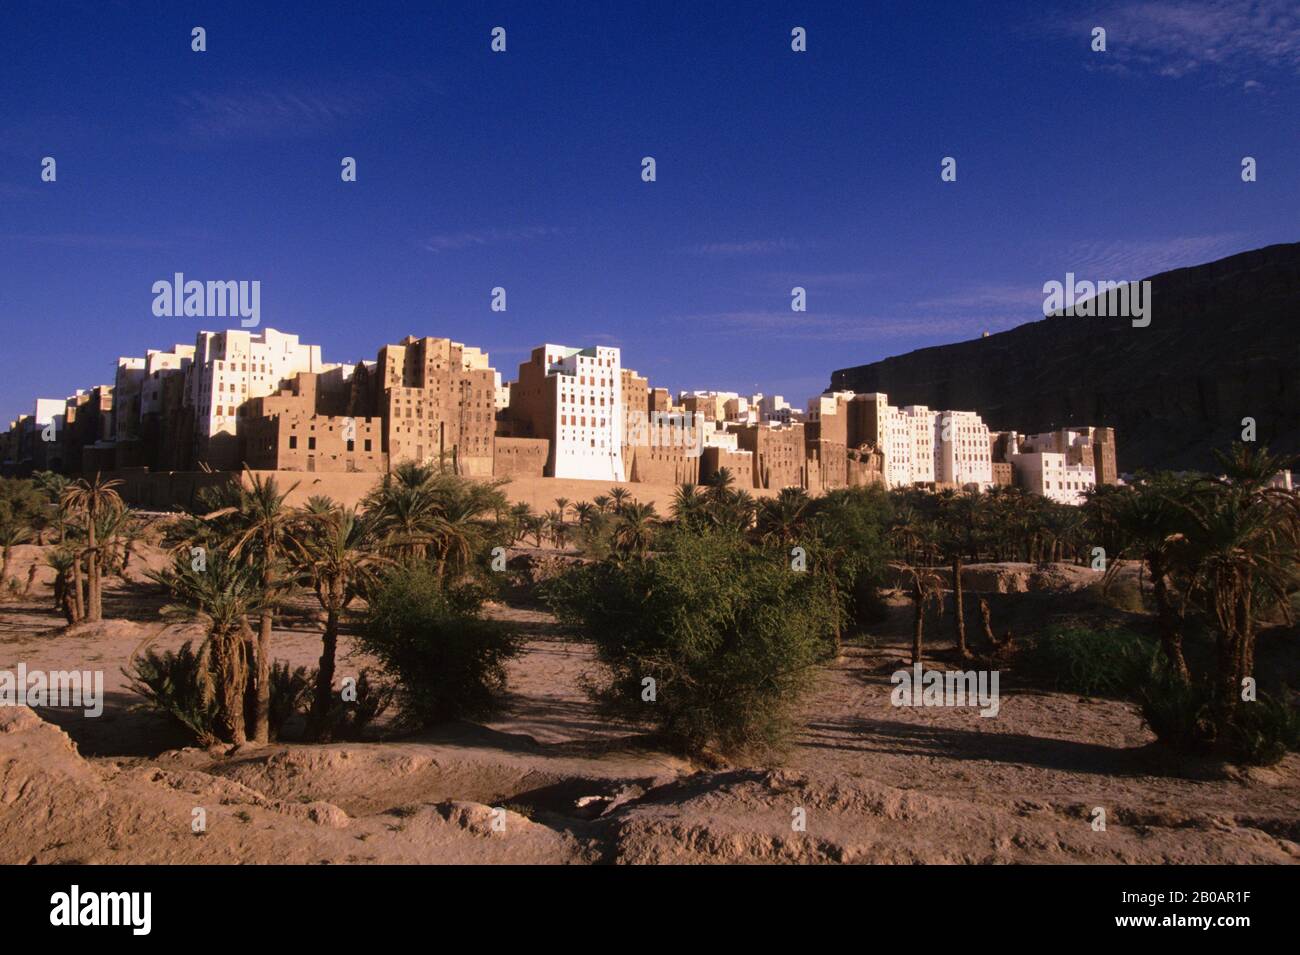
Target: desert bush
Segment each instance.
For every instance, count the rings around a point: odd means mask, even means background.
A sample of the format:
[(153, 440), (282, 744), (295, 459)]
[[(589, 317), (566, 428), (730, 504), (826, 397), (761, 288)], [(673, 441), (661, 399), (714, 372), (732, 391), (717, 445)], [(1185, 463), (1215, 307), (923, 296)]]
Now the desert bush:
[(278, 739), (281, 730), (290, 718), (305, 711), (310, 702), (314, 680), (306, 667), (291, 668), (286, 661), (274, 661), (270, 669), (270, 703), (268, 717), (271, 739)]
[(218, 710), (215, 694), (204, 690), (204, 671), (210, 664), (206, 653), (193, 651), (192, 642), (187, 641), (178, 651), (159, 652), (151, 648), (132, 660), (129, 667), (122, 670), (129, 682), (129, 688), (144, 699), (144, 707), (168, 716), (192, 734), (200, 745), (210, 745), (218, 741), (216, 729)]
[(1125, 630), (1094, 630), (1078, 627), (1055, 627), (1029, 640), (1018, 658), (1018, 666), (1057, 689), (1093, 696), (1130, 697), (1151, 678), (1152, 670), (1159, 660), (1156, 642)]
[(399, 707), (399, 724), (424, 727), (455, 718), (483, 716), (496, 709), (506, 685), (505, 662), (518, 652), (518, 638), (507, 628), (480, 615), (483, 593), (478, 587), (451, 585), (435, 568), (422, 561), (401, 565), (388, 573), (373, 596), (364, 617), (359, 640), (360, 648), (376, 657), (395, 681), (394, 695)]
[(1213, 718), (1211, 690), (1203, 683), (1183, 680), (1173, 673), (1163, 671), (1154, 674), (1146, 684), (1137, 689), (1136, 696), (1145, 721), (1160, 742), (1180, 752), (1208, 751), (1215, 743), (1217, 735)]
[(320, 737), (321, 742), (336, 739), (356, 740), (362, 738), (367, 728), (388, 709), (394, 698), (394, 687), (373, 678), (369, 669), (363, 669), (358, 675), (355, 687), (356, 699), (352, 703), (335, 696), (325, 720), (325, 728)]
[[(129, 688), (143, 699), (145, 708), (167, 715), (194, 736), (199, 745), (207, 746), (219, 741), (218, 706), (212, 688), (211, 659), (202, 646), (196, 651), (188, 640), (179, 650), (159, 652), (151, 648), (132, 660), (129, 668), (123, 670), (129, 681)], [(311, 678), (304, 666), (293, 670), (285, 661), (276, 661), (271, 668), (271, 696), (270, 725), (272, 736), (276, 737), (289, 718), (303, 710), (310, 696)]]
[[(793, 573), (783, 551), (747, 545), (739, 531), (684, 524), (659, 533), (654, 557), (604, 561), (573, 568), (547, 586), (546, 599), (560, 618), (593, 640), (606, 674), (590, 691), (610, 716), (653, 728), (665, 744), (696, 755), (716, 750), (729, 755), (760, 751), (783, 742), (789, 732), (791, 710), (810, 681), (814, 665), (827, 654), (836, 617), (824, 580), (811, 573)], [(648, 699), (647, 678), (654, 680), (653, 702)]]
[(1207, 681), (1183, 681), (1171, 673), (1160, 672), (1136, 694), (1145, 720), (1160, 742), (1179, 752), (1213, 754), (1233, 762), (1263, 766), (1275, 764), (1289, 752), (1300, 749), (1300, 711), (1281, 697), (1260, 693), (1256, 701), (1239, 703), (1226, 725), (1216, 719), (1214, 690)]
[(1228, 742), (1234, 757), (1240, 761), (1255, 765), (1272, 765), (1281, 760), (1287, 752), (1300, 749), (1300, 711), (1281, 697), (1277, 698), (1261, 693), (1256, 701), (1238, 706), (1229, 725)]
[(35, 480), (0, 477), (0, 524), (7, 524), (11, 523), (32, 528), (41, 528), (47, 524), (50, 513), (49, 501)]

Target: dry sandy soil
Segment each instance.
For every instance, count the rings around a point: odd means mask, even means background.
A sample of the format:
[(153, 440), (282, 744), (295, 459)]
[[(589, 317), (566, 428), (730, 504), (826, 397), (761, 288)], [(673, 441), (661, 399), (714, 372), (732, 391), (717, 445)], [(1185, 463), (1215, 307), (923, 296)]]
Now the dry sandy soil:
[[(495, 609), (527, 634), (526, 650), (511, 666), (511, 694), (499, 718), (483, 725), (456, 724), (417, 737), (315, 746), (279, 743), (230, 753), (192, 748), (159, 717), (137, 711), (120, 671), (144, 640), (172, 648), (194, 633), (156, 623), (161, 599), (139, 581), (140, 565), (160, 563), (160, 554), (146, 553), (107, 595), (105, 623), (66, 628), (53, 609), (44, 572), (27, 600), (0, 604), (0, 669), (102, 669), (107, 687), (106, 709), (97, 720), (59, 709), (0, 708), (0, 862), (552, 863), (761, 862), (1285, 863), (1300, 860), (1300, 756), (1270, 768), (1245, 770), (1174, 759), (1157, 746), (1132, 704), (1020, 688), (1006, 678), (999, 717), (985, 720), (970, 709), (891, 707), (889, 675), (907, 659), (908, 608), (898, 603), (872, 639), (847, 646), (843, 658), (821, 673), (789, 750), (759, 766), (700, 767), (641, 745), (634, 730), (601, 720), (580, 689), (581, 677), (595, 666), (587, 646), (566, 639), (547, 614), (518, 608)], [(311, 666), (319, 651), (318, 623), (304, 602), (276, 634), (276, 657)], [(1044, 577), (1011, 569), (988, 589), (1042, 591), (1031, 597), (1050, 600), (1089, 583), (1075, 567)], [(11, 573), (23, 580), (36, 548), (17, 548)], [(344, 639), (341, 676), (360, 667)], [(1092, 829), (1092, 811), (1105, 808), (1106, 831)], [(795, 809), (805, 810), (806, 832), (791, 828)], [(196, 808), (206, 813), (206, 831), (191, 830)]]

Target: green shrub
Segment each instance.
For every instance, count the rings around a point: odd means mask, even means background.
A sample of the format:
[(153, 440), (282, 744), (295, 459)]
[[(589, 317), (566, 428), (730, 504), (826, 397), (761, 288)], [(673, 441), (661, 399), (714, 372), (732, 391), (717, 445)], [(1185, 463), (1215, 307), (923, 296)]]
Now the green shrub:
[(1290, 751), (1300, 749), (1300, 710), (1281, 699), (1261, 693), (1256, 701), (1239, 703), (1229, 726), (1229, 743), (1235, 758), (1246, 763), (1265, 766), (1277, 763)]
[(1211, 706), (1212, 694), (1209, 687), (1199, 682), (1185, 682), (1170, 672), (1163, 670), (1152, 674), (1147, 683), (1137, 689), (1136, 696), (1145, 721), (1159, 741), (1181, 752), (1208, 751), (1215, 743), (1216, 735)]
[(430, 566), (420, 563), (402, 565), (388, 573), (367, 608), (359, 640), (362, 649), (377, 658), (394, 680), (400, 723), (411, 726), (428, 726), (451, 719), (481, 717), (496, 709), (506, 685), (505, 662), (519, 651), (517, 637), (501, 624), (480, 617), (482, 594), (480, 588), (448, 587)]
[(1027, 641), (1017, 664), (1027, 672), (1058, 689), (1090, 696), (1130, 697), (1149, 681), (1160, 652), (1155, 641), (1121, 630), (1093, 630), (1077, 627), (1055, 627)]
[(1263, 766), (1275, 764), (1290, 751), (1300, 749), (1300, 711), (1284, 700), (1261, 693), (1257, 701), (1240, 703), (1235, 707), (1225, 732), (1221, 734), (1215, 719), (1214, 696), (1211, 688), (1203, 682), (1186, 683), (1166, 672), (1158, 672), (1137, 694), (1144, 718), (1160, 742), (1180, 752), (1215, 753), (1234, 762)]
[(218, 707), (214, 695), (203, 693), (202, 668), (208, 666), (207, 654), (195, 653), (188, 640), (178, 651), (159, 652), (151, 648), (132, 660), (129, 669), (124, 669), (123, 674), (128, 677), (130, 689), (144, 699), (144, 707), (169, 716), (191, 733), (201, 745), (208, 746), (218, 741), (216, 727)]
[[(340, 739), (356, 740), (362, 738), (366, 729), (388, 709), (394, 699), (394, 688), (372, 678), (370, 669), (363, 669), (358, 675), (355, 688), (356, 700), (349, 702), (335, 696), (325, 722), (327, 729), (321, 735), (321, 740)], [(315, 671), (310, 681), (314, 687)]]
[[(653, 728), (667, 744), (698, 755), (715, 749), (729, 755), (762, 750), (780, 743), (789, 731), (791, 710), (812, 677), (813, 667), (827, 653), (835, 616), (823, 582), (812, 574), (793, 572), (783, 551), (750, 547), (736, 532), (683, 525), (660, 533), (653, 557), (576, 566), (548, 586), (546, 598), (561, 620), (576, 627), (593, 641), (608, 678), (590, 690), (609, 715)], [(647, 677), (654, 680), (654, 702), (646, 701)]]
[(286, 661), (274, 661), (270, 669), (270, 696), (268, 716), (268, 723), (271, 739), (278, 739), (282, 728), (292, 716), (304, 712), (310, 703), (314, 682), (314, 671), (310, 674), (305, 666), (292, 669)]
[[(205, 691), (205, 684), (211, 685), (210, 675), (205, 678), (203, 668), (210, 666), (210, 658), (201, 649), (196, 652), (188, 640), (178, 651), (159, 652), (151, 648), (131, 662), (130, 668), (122, 671), (129, 679), (129, 688), (144, 699), (144, 707), (170, 717), (191, 733), (199, 744), (205, 746), (218, 742), (218, 708), (214, 694)], [(275, 661), (271, 666), (269, 725), (272, 738), (277, 738), (285, 722), (294, 714), (302, 711), (310, 698), (313, 677), (303, 666), (292, 671), (285, 661)]]

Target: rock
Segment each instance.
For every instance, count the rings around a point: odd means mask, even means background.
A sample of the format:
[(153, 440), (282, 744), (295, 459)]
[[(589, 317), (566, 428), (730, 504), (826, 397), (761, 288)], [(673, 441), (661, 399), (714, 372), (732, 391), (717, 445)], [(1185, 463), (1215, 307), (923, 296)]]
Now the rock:
[(1043, 317), (1025, 309), (1026, 324), (983, 338), (919, 350), (870, 364), (836, 370), (831, 377), (831, 391), (886, 392), (894, 406), (914, 404), (978, 411), (991, 429), (1037, 433), (1068, 425), (1114, 426), (1120, 471), (1154, 468), (1211, 470), (1217, 466), (1211, 452), (1240, 436), (1242, 408), (1249, 409), (1276, 454), (1300, 452), (1300, 353), (1295, 346), (1293, 318), (1300, 307), (1300, 243), (1274, 245), (1193, 267), (1163, 273), (1151, 278), (1151, 300), (1159, 303), (1149, 327), (1133, 328), (1128, 318)]

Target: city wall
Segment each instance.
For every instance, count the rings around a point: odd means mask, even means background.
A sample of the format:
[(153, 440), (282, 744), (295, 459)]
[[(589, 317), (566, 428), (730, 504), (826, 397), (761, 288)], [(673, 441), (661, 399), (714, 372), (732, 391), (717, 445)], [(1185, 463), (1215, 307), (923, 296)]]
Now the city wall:
[[(539, 514), (554, 508), (556, 498), (567, 498), (571, 505), (606, 494), (615, 486), (625, 487), (638, 502), (654, 504), (660, 515), (669, 515), (676, 485), (665, 483), (614, 482), (540, 477), (516, 477), (502, 487), (511, 503), (526, 502)], [(147, 510), (166, 510), (189, 505), (200, 489), (238, 479), (238, 472), (153, 472), (132, 469), (112, 472), (107, 476), (124, 482), (120, 492), (129, 504)], [(317, 473), (272, 471), (253, 471), (261, 477), (273, 477), (282, 488), (293, 488), (288, 498), (290, 505), (302, 505), (312, 496), (324, 495), (345, 506), (356, 506), (383, 476), (375, 473)], [(777, 491), (745, 488), (756, 498), (776, 496)]]

